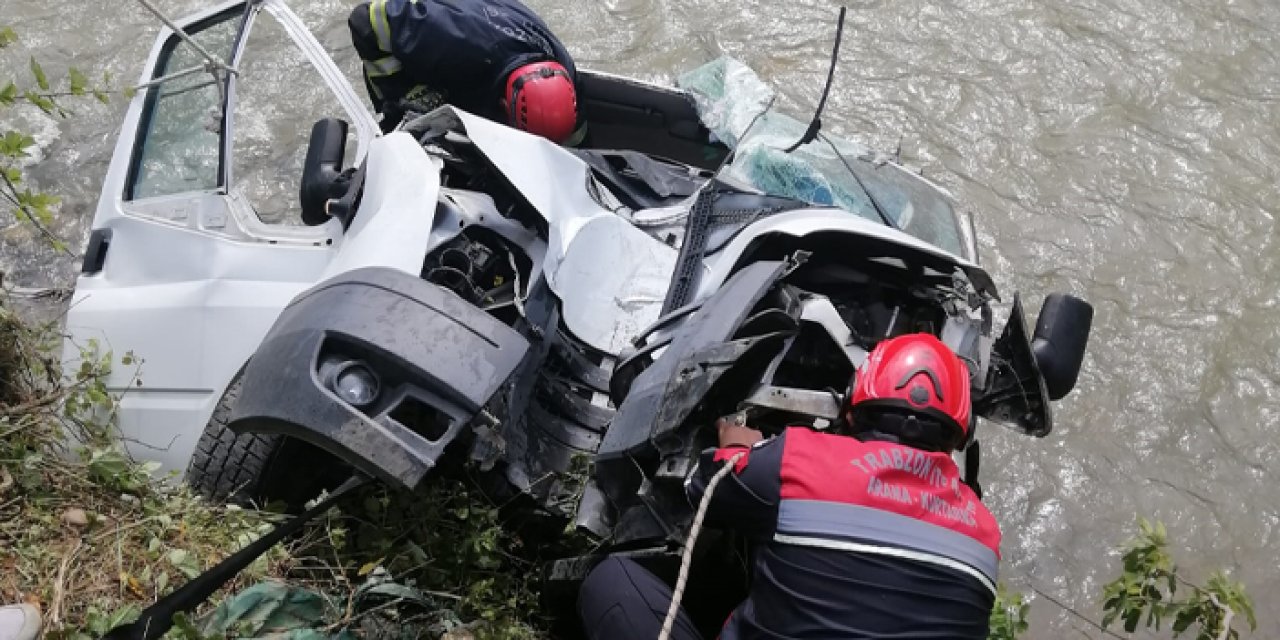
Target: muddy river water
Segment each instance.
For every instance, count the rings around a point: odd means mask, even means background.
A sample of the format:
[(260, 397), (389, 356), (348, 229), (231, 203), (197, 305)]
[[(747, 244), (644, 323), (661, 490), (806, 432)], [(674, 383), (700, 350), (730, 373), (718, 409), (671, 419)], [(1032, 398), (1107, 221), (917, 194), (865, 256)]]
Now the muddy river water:
[[(1280, 257), (1275, 219), (1280, 209), (1280, 4), (1272, 0), (895, 0), (852, 3), (835, 88), (824, 120), (832, 130), (901, 156), (950, 189), (976, 218), (982, 259), (1008, 300), (1020, 290), (1033, 314), (1046, 292), (1067, 290), (1097, 306), (1093, 338), (1077, 392), (1056, 406), (1056, 430), (1038, 441), (988, 427), (984, 488), (1005, 532), (1003, 576), (1012, 587), (1042, 592), (1096, 620), (1100, 586), (1113, 575), (1117, 552), (1140, 514), (1166, 521), (1183, 568), (1195, 578), (1223, 565), (1248, 584), (1258, 604), (1259, 637), (1280, 637), (1280, 363)], [(813, 0), (531, 0), (584, 66), (661, 81), (724, 53), (743, 59), (781, 91), (784, 107), (805, 118), (817, 100), (826, 69), (836, 8)], [(53, 70), (73, 63), (96, 77), (110, 70), (117, 85), (137, 78), (158, 25), (135, 3), (51, 3), (40, 0), (3, 0), (0, 21), (16, 27), (24, 41), (0, 55), (0, 68), (22, 71), (32, 50)], [(64, 196), (53, 229), (78, 250), (84, 240), (124, 109), (119, 98), (108, 106), (75, 103), (75, 116), (62, 122), (26, 110), (3, 117), (35, 133), (44, 162), (31, 174), (44, 187)], [(12, 285), (70, 287), (77, 262), (40, 244), (25, 227), (0, 218), (0, 267)], [(350, 1), (309, 0), (294, 7), (350, 75), (357, 69), (343, 23)], [(1039, 595), (1033, 599), (1033, 638), (1098, 638), (1103, 634)], [(262, 107), (276, 134), (303, 144), (311, 121), (289, 119), (291, 101)], [(176, 16), (201, 7), (200, 2), (169, 0), (161, 5)], [(321, 97), (321, 89), (304, 87), (288, 97), (301, 103)], [(281, 197), (295, 198), (295, 184), (281, 184)]]

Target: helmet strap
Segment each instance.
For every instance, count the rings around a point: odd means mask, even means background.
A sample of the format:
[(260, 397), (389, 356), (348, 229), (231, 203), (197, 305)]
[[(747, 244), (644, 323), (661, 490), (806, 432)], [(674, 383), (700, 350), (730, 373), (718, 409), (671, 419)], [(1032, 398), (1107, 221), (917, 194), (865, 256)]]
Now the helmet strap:
[(930, 452), (949, 452), (956, 449), (960, 442), (955, 429), (938, 420), (925, 416), (919, 416), (913, 412), (887, 407), (868, 407), (852, 412), (850, 434), (864, 441), (873, 440), (893, 442)]
[(983, 492), (979, 480), (980, 456), (980, 449), (979, 442), (975, 439), (971, 439), (964, 449), (965, 454), (964, 475), (963, 482), (973, 490), (980, 501), (983, 496)]

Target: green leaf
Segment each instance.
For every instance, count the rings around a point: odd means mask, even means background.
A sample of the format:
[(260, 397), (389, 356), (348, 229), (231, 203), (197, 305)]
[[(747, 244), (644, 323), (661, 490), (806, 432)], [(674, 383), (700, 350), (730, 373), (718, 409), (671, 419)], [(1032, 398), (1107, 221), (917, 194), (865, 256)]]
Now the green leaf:
[(1196, 609), (1189, 607), (1182, 607), (1178, 612), (1173, 623), (1172, 628), (1175, 638), (1187, 630), (1196, 617)]
[(46, 75), (42, 68), (33, 56), (29, 59), (31, 73), (40, 89), (44, 91), (49, 91), (50, 88), (48, 80)]
[(9, 131), (0, 137), (0, 156), (12, 158), (19, 158), (28, 156), (27, 149), (35, 144), (34, 138), (16, 131)]
[(176, 567), (180, 566), (188, 561), (189, 553), (183, 549), (172, 549), (167, 555), (167, 560)]
[(178, 612), (173, 616), (172, 620), (176, 636), (184, 640), (204, 640), (205, 636), (201, 633), (193, 623), (188, 615), (183, 612)]
[(91, 94), (101, 103), (104, 104), (109, 104), (110, 100), (108, 95), (102, 90), (94, 89)]
[(82, 95), (85, 93), (88, 81), (84, 74), (74, 66), (68, 69), (69, 89), (73, 95)]
[(1101, 625), (1104, 629), (1110, 626), (1119, 615), (1119, 609), (1113, 609), (1109, 608), (1103, 619)]
[(127, 474), (129, 467), (129, 461), (117, 451), (109, 449), (99, 449), (92, 452), (89, 460), (88, 469), (91, 478), (98, 482), (110, 487), (118, 488), (122, 477)]
[(1134, 633), (1141, 618), (1142, 610), (1140, 609), (1132, 609), (1127, 612), (1124, 617), (1124, 627), (1125, 631), (1131, 634)]
[(124, 624), (137, 618), (141, 612), (138, 608), (132, 605), (125, 605), (113, 613), (108, 620), (108, 629)]
[(3, 48), (17, 41), (18, 37), (15, 31), (11, 28), (6, 26), (7, 27), (0, 27), (0, 48)]
[(9, 82), (3, 89), (0, 89), (0, 105), (4, 105), (8, 106), (13, 104), (16, 99), (18, 94), (18, 90), (16, 86), (13, 82)]
[(201, 573), (200, 565), (197, 559), (194, 555), (183, 549), (173, 549), (168, 553), (166, 558), (170, 564), (177, 569), (189, 579), (193, 579)]
[(1250, 626), (1251, 631), (1256, 631), (1257, 626), (1257, 622), (1252, 601), (1247, 595), (1241, 594), (1242, 600), (1238, 601), (1239, 609), (1243, 611)]
[(135, 97), (138, 91), (137, 87), (125, 87), (122, 91), (122, 93), (126, 99), (131, 99)]
[(52, 214), (47, 207), (37, 207), (34, 211), (36, 219), (46, 226), (52, 222)]
[[(36, 219), (45, 224), (49, 224), (52, 219), (52, 213), (50, 207), (59, 203), (60, 199), (47, 193), (24, 190), (16, 193), (18, 201), (28, 215), (33, 215)], [(88, 393), (91, 400), (98, 401), (94, 394), (94, 389), (89, 389)]]
[(53, 115), (56, 108), (55, 102), (49, 97), (38, 94), (32, 91), (28, 91), (24, 94), (24, 98), (31, 104), (39, 108), (47, 114)]

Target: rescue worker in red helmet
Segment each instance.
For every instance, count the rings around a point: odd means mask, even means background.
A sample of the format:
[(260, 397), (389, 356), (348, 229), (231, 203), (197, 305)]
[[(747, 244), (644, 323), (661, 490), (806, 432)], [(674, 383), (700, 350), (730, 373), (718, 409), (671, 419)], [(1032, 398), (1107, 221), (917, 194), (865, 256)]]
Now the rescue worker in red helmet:
[[(719, 635), (726, 640), (766, 638), (837, 638), (986, 639), (996, 588), (1000, 535), (996, 520), (962, 479), (950, 453), (967, 442), (972, 427), (969, 372), (963, 362), (932, 334), (911, 334), (880, 342), (856, 375), (840, 436), (795, 426), (770, 439), (736, 419), (719, 421), (719, 448), (707, 450), (686, 484), (691, 505), (698, 505), (712, 476), (737, 453), (746, 453), (712, 495), (706, 525), (736, 529), (754, 542), (753, 576), (748, 598), (730, 615)], [(669, 585), (630, 560), (611, 556), (593, 570), (581, 587), (579, 609), (588, 638), (604, 640), (656, 638), (672, 596)], [(682, 611), (671, 638), (699, 638), (689, 618)]]
[(517, 0), (374, 0), (358, 5), (347, 18), (354, 46), (362, 61), (366, 86), (376, 111), (382, 114), (382, 130), (391, 131), (409, 110), (425, 113), (445, 103), (563, 144), (573, 137), (578, 124), (575, 64), (564, 46), (534, 12)]

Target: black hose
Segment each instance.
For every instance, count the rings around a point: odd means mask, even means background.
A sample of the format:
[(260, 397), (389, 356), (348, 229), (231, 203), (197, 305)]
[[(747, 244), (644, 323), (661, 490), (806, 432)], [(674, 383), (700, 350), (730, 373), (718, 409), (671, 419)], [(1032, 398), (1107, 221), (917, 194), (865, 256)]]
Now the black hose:
[(842, 6), (839, 12), (836, 35), (826, 82), (814, 115), (806, 131), (798, 141), (784, 152), (790, 154), (798, 148), (815, 140), (821, 128), (821, 115), (824, 110), (834, 79), (842, 37), (846, 13), (846, 8)]
[(162, 636), (172, 627), (175, 614), (192, 612), (225, 584), (280, 541), (296, 533), (307, 523), (326, 512), (335, 502), (348, 493), (366, 484), (370, 478), (358, 474), (348, 480), (324, 500), (305, 512), (292, 518), (148, 607), (134, 622), (116, 627), (103, 636), (101, 640), (153, 640)]

